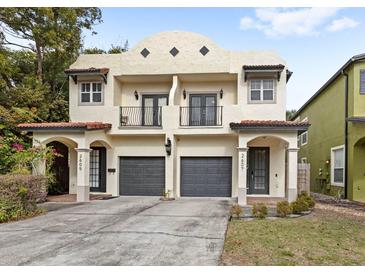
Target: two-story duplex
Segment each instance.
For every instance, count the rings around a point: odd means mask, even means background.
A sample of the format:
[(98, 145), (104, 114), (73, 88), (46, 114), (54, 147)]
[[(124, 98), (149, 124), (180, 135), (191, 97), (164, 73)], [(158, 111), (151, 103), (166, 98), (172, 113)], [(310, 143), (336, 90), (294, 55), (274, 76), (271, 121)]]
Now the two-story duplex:
[(311, 166), (311, 191), (345, 197), (352, 200), (365, 201), (365, 85), (365, 53), (351, 57), (298, 111), (293, 119), (297, 121), (310, 121), (311, 127), (299, 137), (300, 148), (299, 157), (301, 162), (308, 162)]
[(308, 122), (285, 121), (286, 103), (286, 86), (291, 74), (284, 60), (272, 52), (239, 52), (222, 49), (209, 38), (195, 33), (174, 31), (159, 33), (145, 39), (128, 52), (120, 54), (81, 55), (71, 67), (65, 71), (69, 78), (70, 123), (39, 123), (18, 125), (24, 130), (33, 132), (34, 144), (63, 143), (67, 148), (68, 169), (67, 176), (70, 193), (77, 193), (77, 201), (88, 201), (90, 192), (104, 192), (114, 195), (152, 195), (161, 196), (167, 191), (170, 197), (194, 196), (199, 197), (237, 197), (240, 204), (245, 205), (249, 196), (285, 198), (291, 201), (297, 197), (297, 134), (308, 129)]

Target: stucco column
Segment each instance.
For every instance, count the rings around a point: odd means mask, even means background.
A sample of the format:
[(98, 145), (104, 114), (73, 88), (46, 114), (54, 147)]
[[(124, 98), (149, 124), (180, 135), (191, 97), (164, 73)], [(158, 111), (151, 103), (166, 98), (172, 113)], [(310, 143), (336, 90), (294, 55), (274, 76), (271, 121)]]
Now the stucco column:
[(247, 156), (248, 148), (246, 147), (239, 147), (238, 150), (238, 204), (242, 206), (247, 205), (247, 167), (248, 169), (247, 160)]
[(297, 178), (298, 152), (299, 148), (290, 148), (286, 151), (288, 151), (288, 190), (288, 201), (291, 202), (297, 199)]
[[(171, 198), (175, 197), (174, 176), (174, 166), (176, 155), (176, 144), (175, 139), (173, 134), (166, 134), (165, 143), (166, 146), (168, 138), (171, 142), (171, 153), (169, 156), (166, 151), (165, 164), (165, 192), (169, 192), (169, 198)], [(165, 146), (165, 150), (167, 149)]]
[(89, 171), (90, 153), (91, 149), (87, 148), (76, 148), (77, 154), (77, 202), (88, 202), (89, 200), (90, 185), (89, 180)]
[(44, 159), (36, 159), (32, 164), (32, 174), (35, 175), (46, 175), (46, 160)]

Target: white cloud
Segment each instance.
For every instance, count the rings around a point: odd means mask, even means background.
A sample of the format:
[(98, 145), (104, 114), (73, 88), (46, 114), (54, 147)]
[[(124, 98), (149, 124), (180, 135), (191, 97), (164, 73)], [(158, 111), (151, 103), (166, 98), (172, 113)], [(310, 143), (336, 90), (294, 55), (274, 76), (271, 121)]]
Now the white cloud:
[(331, 23), (327, 28), (327, 30), (333, 32), (340, 31), (345, 29), (357, 27), (356, 26), (360, 24), (356, 21), (347, 17), (342, 17), (344, 18), (333, 20)]
[[(267, 8), (257, 8), (255, 11), (255, 18), (249, 17), (242, 17), (240, 23), (240, 28), (244, 30), (249, 29), (256, 29), (265, 33), (265, 35), (272, 37), (289, 36), (309, 36), (318, 35), (323, 28), (337, 13), (341, 9), (337, 8), (291, 8), (287, 9)], [(345, 20), (344, 19), (333, 20), (331, 25), (327, 28), (331, 29), (338, 30), (348, 27), (354, 27), (354, 23), (358, 23), (348, 18)]]

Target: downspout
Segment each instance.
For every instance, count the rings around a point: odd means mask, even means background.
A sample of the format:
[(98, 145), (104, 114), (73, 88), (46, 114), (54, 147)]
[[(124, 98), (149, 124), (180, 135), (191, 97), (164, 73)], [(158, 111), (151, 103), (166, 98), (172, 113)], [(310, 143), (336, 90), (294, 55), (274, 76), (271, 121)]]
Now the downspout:
[(348, 168), (348, 113), (348, 73), (347, 73), (343, 70), (342, 69), (341, 74), (345, 76), (346, 80), (345, 78), (345, 165), (344, 184), (344, 198), (347, 199), (348, 193)]

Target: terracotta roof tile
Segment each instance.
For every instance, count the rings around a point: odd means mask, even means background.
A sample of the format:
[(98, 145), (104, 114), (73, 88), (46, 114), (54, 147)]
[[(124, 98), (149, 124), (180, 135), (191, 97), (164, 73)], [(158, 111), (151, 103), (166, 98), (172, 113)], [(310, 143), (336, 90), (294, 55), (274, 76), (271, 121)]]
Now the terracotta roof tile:
[(306, 130), (311, 125), (307, 122), (290, 121), (280, 120), (243, 120), (239, 123), (230, 123), (231, 130), (232, 129), (289, 129)]
[(109, 129), (111, 128), (111, 124), (99, 122), (58, 122), (54, 123), (26, 123), (18, 124), (19, 129), (30, 130), (61, 129), (73, 129), (90, 130), (105, 129)]

